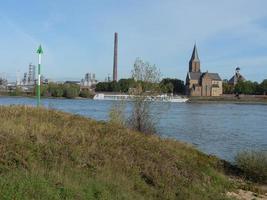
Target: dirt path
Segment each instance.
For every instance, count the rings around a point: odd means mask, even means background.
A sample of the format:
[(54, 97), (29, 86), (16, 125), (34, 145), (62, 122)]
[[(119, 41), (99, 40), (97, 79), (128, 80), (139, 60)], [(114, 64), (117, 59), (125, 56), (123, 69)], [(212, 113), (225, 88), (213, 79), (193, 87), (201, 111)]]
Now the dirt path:
[(239, 189), (237, 192), (229, 192), (228, 191), (227, 196), (236, 198), (238, 200), (267, 200), (267, 193), (263, 194), (265, 195), (259, 194), (257, 194), (253, 192), (249, 191), (247, 191)]

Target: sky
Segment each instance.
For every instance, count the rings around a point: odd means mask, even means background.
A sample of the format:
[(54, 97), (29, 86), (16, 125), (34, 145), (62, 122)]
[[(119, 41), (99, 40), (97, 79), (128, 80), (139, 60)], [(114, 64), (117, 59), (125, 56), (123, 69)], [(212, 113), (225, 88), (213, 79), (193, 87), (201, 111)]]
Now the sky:
[(136, 0), (12, 0), (1, 0), (0, 15), (0, 75), (5, 76), (10, 80), (15, 80), (18, 75), (22, 77), (23, 73), (27, 72), (29, 63), (37, 64), (38, 60), (36, 50), (41, 43), (44, 51), (42, 67), (42, 74), (46, 77), (57, 81), (70, 80), (81, 80), (87, 72), (95, 73), (98, 80), (103, 81), (108, 74), (112, 76), (114, 32), (118, 32), (119, 36), (118, 67), (118, 78), (127, 78), (131, 76), (131, 70), (137, 57), (156, 65), (160, 69), (163, 78), (167, 77), (185, 80), (188, 69), (188, 64), (194, 45), (196, 42), (201, 63), (201, 71), (218, 72), (222, 79), (230, 79), (238, 65), (241, 69), (241, 74), (248, 80), (260, 82), (267, 77), (267, 0), (261, 0)]

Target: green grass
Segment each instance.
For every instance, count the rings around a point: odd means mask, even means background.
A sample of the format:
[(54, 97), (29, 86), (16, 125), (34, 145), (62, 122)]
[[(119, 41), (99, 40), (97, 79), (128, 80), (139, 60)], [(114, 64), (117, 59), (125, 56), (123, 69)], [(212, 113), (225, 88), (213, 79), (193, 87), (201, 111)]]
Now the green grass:
[(235, 159), (237, 167), (238, 167), (242, 170), (243, 174), (246, 178), (259, 183), (267, 184), (267, 152), (261, 151), (245, 151), (238, 153)]
[(196, 150), (189, 145), (168, 139), (162, 139), (153, 135), (146, 135), (104, 122), (99, 122), (79, 116), (42, 108), (38, 109), (30, 107), (16, 106), (5, 107), (1, 106), (0, 111), (0, 199), (82, 199), (178, 199), (227, 199), (225, 193), (234, 188), (234, 184), (222, 173), (220, 161), (216, 158), (208, 156)]

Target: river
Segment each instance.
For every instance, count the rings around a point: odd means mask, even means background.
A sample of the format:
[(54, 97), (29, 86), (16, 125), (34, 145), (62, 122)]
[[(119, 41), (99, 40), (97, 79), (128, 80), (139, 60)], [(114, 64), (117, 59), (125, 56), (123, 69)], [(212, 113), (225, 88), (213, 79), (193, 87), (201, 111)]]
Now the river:
[[(159, 116), (158, 130), (158, 134), (163, 137), (172, 138), (190, 143), (194, 145), (203, 152), (217, 156), (232, 162), (237, 152), (244, 150), (262, 150), (267, 151), (267, 105), (232, 104), (230, 103), (208, 103), (204, 104), (196, 103), (155, 103), (153, 106), (153, 116)], [(99, 120), (108, 120), (108, 112), (113, 102), (111, 101), (99, 101), (80, 99), (82, 100), (56, 99), (43, 99), (42, 104), (46, 107), (82, 115), (88, 117)], [(0, 105), (22, 104), (31, 105), (35, 105), (36, 101), (34, 98), (0, 97)], [(129, 114), (130, 108), (129, 105), (126, 110)]]

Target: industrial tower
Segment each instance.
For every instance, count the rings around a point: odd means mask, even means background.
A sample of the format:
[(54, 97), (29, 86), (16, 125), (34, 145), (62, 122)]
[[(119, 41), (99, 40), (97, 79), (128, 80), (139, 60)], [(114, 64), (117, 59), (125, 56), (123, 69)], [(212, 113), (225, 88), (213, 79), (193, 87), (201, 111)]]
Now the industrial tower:
[(114, 53), (113, 68), (113, 81), (117, 81), (117, 73), (118, 57), (118, 34), (119, 33), (115, 32), (114, 39)]

